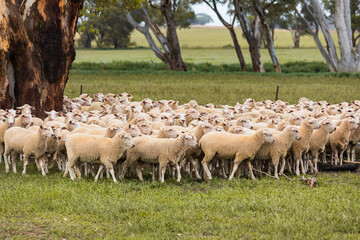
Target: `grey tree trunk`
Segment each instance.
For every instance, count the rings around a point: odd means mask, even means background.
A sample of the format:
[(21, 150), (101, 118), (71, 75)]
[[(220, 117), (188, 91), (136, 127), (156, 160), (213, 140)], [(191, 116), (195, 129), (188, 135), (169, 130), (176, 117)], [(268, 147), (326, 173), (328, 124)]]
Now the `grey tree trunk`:
[(260, 19), (265, 31), (266, 46), (267, 48), (273, 64), (274, 70), (279, 73), (281, 73), (281, 66), (279, 62), (275, 52), (274, 45), (273, 37), (271, 33), (271, 29), (267, 21), (266, 20), (264, 12), (261, 6), (259, 1), (254, 1), (253, 4), (254, 8)]
[(218, 18), (222, 23), (229, 31), (234, 45), (235, 51), (237, 55), (239, 62), (241, 66), (242, 71), (246, 71), (246, 64), (242, 53), (241, 48), (238, 41), (236, 33), (234, 29), (235, 15), (232, 24), (229, 23), (224, 20), (217, 8), (216, 1), (214, 0), (211, 2), (213, 3), (212, 5), (208, 2), (210, 1), (203, 0), (216, 14)]
[(243, 7), (239, 0), (234, 0), (233, 2), (235, 9), (236, 15), (240, 23), (240, 25), (247, 41), (249, 45), (249, 50), (251, 57), (253, 69), (254, 72), (265, 72), (263, 64), (261, 58), (260, 50), (259, 37), (259, 26), (260, 20), (258, 16), (259, 15), (255, 15), (254, 24), (253, 22), (252, 27), (251, 29)]
[[(150, 47), (154, 53), (160, 60), (164, 62), (169, 70), (182, 71), (187, 71), (186, 65), (183, 61), (181, 54), (180, 44), (177, 36), (176, 27), (174, 19), (174, 14), (172, 10), (172, 6), (171, 1), (161, 1), (160, 5), (160, 9), (165, 20), (167, 28), (167, 32), (166, 36), (162, 33), (160, 29), (151, 19), (146, 9), (143, 6), (139, 9), (135, 9), (130, 12), (126, 14), (127, 19), (133, 27), (144, 35)], [(142, 20), (145, 24), (145, 26), (141, 26), (134, 18), (133, 16), (136, 16)], [(161, 46), (162, 50), (157, 46), (155, 41), (150, 32), (152, 32)], [(120, 6), (123, 1), (119, 1)]]

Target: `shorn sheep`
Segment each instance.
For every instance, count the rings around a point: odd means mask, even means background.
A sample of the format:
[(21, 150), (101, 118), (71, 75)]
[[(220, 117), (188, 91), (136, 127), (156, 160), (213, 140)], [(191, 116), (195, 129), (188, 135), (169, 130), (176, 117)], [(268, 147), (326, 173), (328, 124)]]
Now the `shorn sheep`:
[[(79, 168), (79, 164), (83, 162), (88, 163), (101, 163), (100, 169), (97, 176), (96, 175), (95, 180), (97, 180), (102, 169), (104, 165), (110, 173), (112, 177), (114, 182), (117, 182), (114, 171), (113, 166), (128, 148), (132, 148), (134, 146), (134, 142), (130, 134), (124, 132), (120, 132), (112, 138), (108, 138), (103, 136), (96, 136), (87, 134), (79, 133), (71, 134), (67, 139), (65, 144), (67, 149), (67, 154), (68, 160), (66, 168), (67, 168), (70, 174), (71, 179), (74, 180), (75, 178), (75, 173), (73, 167), (78, 166)], [(79, 179), (81, 174), (78, 174)]]
[[(182, 175), (208, 180), (215, 176), (231, 178), (248, 175), (254, 180), (253, 168), (258, 172), (268, 172), (278, 179), (278, 172), (282, 173), (286, 171), (305, 174), (310, 171), (316, 171), (319, 157), (325, 162), (343, 164), (343, 152), (348, 149), (347, 160), (356, 161), (355, 150), (360, 140), (360, 100), (335, 104), (324, 101), (315, 102), (302, 97), (295, 105), (279, 100), (274, 102), (269, 100), (258, 102), (253, 99), (244, 99), (243, 103), (238, 102), (235, 106), (209, 104), (202, 106), (194, 100), (181, 104), (175, 100), (154, 100), (147, 98), (141, 101), (133, 101), (131, 94), (125, 92), (120, 94), (95, 94), (93, 99), (87, 93), (75, 98), (64, 97), (62, 113), (47, 108), (48, 118), (44, 121), (32, 114), (34, 108), (27, 104), (15, 109), (0, 109), (0, 163), (5, 152), (5, 170), (9, 172), (9, 158), (12, 157), (13, 172), (15, 172), (19, 154), (22, 154), (20, 160), (24, 159), (24, 174), (30, 158), (35, 158), (38, 167), (44, 175), (47, 171), (46, 156), (51, 154), (50, 159), (55, 159), (60, 171), (70, 172), (70, 177), (74, 179), (84, 173), (86, 178), (90, 172), (96, 180), (106, 172), (106, 176), (115, 180), (126, 172), (129, 167), (134, 167), (140, 180), (142, 180), (142, 170), (150, 170), (154, 179), (159, 169), (160, 181), (164, 181), (167, 166), (180, 182)], [(327, 157), (332, 152), (332, 158)], [(104, 167), (109, 170), (103, 172)]]
[(247, 160), (247, 162), (251, 178), (256, 179), (252, 171), (251, 160), (253, 160), (256, 154), (262, 145), (266, 142), (270, 143), (274, 141), (274, 138), (271, 132), (260, 129), (251, 135), (242, 135), (234, 134), (223, 132), (212, 132), (205, 134), (199, 142), (199, 145), (203, 151), (205, 155), (202, 161), (203, 168), (208, 180), (211, 180), (212, 177), (208, 166), (209, 162), (216, 156), (220, 158), (227, 159), (232, 159), (234, 158), (233, 162), (234, 162), (232, 171), (229, 180), (233, 178), (236, 171), (238, 167), (242, 161)]
[(40, 167), (43, 175), (46, 175), (45, 171), (45, 167), (44, 156), (47, 149), (46, 140), (53, 135), (52, 127), (40, 126), (35, 130), (31, 130), (18, 127), (13, 127), (7, 130), (4, 137), (5, 145), (5, 154), (4, 152), (5, 160), (4, 158), (6, 172), (9, 172), (9, 166), (8, 164), (10, 155), (13, 151), (14, 155), (12, 159), (13, 172), (16, 173), (16, 159), (18, 154), (24, 154), (24, 163), (23, 174), (27, 173), (26, 172), (26, 167), (28, 164), (30, 157), (34, 157), (38, 168)]
[[(190, 147), (194, 147), (197, 143), (197, 139), (193, 134), (189, 133), (185, 133), (174, 139), (151, 138), (146, 136), (135, 138), (135, 147), (130, 149), (127, 151), (126, 160), (123, 164), (123, 169), (121, 174), (121, 178), (123, 178), (127, 170), (127, 168), (139, 160), (145, 162), (155, 163), (159, 163), (160, 169), (160, 178), (161, 182), (164, 182), (165, 171), (168, 164), (174, 165), (176, 168), (178, 177), (177, 179), (178, 183), (181, 179), (180, 167), (178, 163), (184, 157), (186, 150)], [(138, 170), (139, 178), (142, 179), (141, 173)]]

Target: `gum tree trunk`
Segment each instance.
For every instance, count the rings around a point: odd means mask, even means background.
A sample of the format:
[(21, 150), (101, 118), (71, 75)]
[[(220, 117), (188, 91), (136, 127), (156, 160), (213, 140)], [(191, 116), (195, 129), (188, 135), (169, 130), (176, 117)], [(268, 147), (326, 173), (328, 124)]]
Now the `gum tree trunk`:
[(50, 0), (24, 0), (19, 9), (11, 0), (0, 0), (0, 108), (11, 108), (22, 105), (26, 103), (35, 106), (35, 115), (42, 117), (46, 114), (43, 111), (53, 109), (58, 111), (62, 110), (62, 104), (64, 89), (67, 81), (70, 68), (72, 63), (75, 58), (74, 41), (75, 29), (80, 9), (82, 8), (83, 0), (62, 0), (58, 1)]

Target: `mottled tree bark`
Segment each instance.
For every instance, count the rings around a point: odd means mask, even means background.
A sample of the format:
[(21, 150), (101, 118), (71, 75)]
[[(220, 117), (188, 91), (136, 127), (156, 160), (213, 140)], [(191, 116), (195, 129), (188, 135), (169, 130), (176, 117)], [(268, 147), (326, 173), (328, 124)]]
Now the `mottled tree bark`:
[(62, 110), (62, 104), (64, 89), (67, 81), (70, 68), (75, 57), (74, 42), (75, 29), (80, 9), (82, 8), (83, 0), (25, 0), (19, 8), (10, 0), (0, 0), (0, 87), (0, 108), (10, 108), (22, 105), (26, 103), (35, 106), (35, 114), (42, 117), (45, 116), (44, 110), (56, 109), (57, 111)]

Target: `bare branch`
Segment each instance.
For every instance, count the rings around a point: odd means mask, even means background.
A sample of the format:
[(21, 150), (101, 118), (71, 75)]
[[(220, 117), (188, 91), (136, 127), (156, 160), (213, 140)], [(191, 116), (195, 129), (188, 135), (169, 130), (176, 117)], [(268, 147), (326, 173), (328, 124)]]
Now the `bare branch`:
[(159, 6), (155, 6), (152, 2), (152, 0), (149, 0), (149, 4), (152, 8), (160, 10), (160, 7)]

